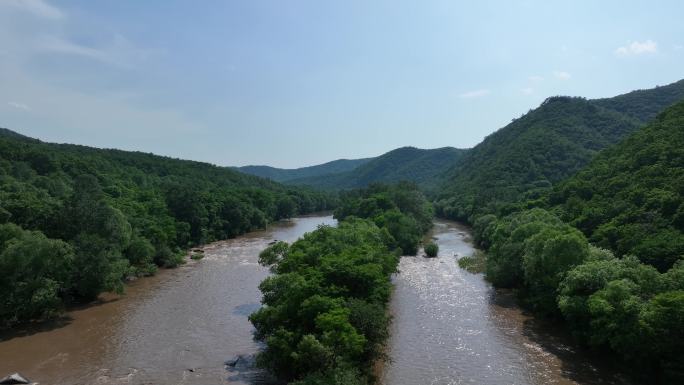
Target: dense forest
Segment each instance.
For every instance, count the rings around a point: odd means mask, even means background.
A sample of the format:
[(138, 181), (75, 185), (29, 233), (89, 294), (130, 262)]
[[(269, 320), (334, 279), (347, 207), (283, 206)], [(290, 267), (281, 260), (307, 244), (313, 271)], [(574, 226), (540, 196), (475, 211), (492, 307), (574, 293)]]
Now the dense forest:
[(681, 333), (684, 317), (684, 238), (680, 219), (684, 205), (684, 102), (680, 102), (659, 115), (655, 120), (618, 144), (603, 151), (584, 169), (539, 198), (509, 206), (513, 212), (501, 211), (476, 217), (474, 221), (475, 240), (487, 250), (486, 275), (497, 287), (515, 287), (523, 303), (540, 315), (564, 319), (578, 340), (595, 349), (614, 353), (632, 365), (641, 375), (655, 383), (682, 383), (684, 379), (684, 339)]
[(548, 205), (554, 208), (560, 218), (581, 230), (597, 246), (612, 250), (619, 256), (631, 254), (637, 256), (645, 263), (655, 266), (661, 271), (669, 269), (676, 260), (684, 256), (684, 181), (684, 103), (679, 103), (663, 113), (654, 121), (619, 144), (600, 153), (590, 165), (574, 176), (556, 186), (548, 197)]
[(438, 202), (435, 207), (439, 215), (472, 223), (475, 216), (506, 210), (507, 205), (526, 199), (533, 199), (542, 195), (554, 184), (571, 176), (588, 164), (599, 151), (619, 141), (636, 130), (660, 111), (684, 98), (684, 80), (668, 85), (648, 90), (636, 91), (609, 99), (586, 100), (582, 98), (564, 97), (550, 97), (540, 106), (487, 137), (484, 141), (468, 151), (462, 160), (449, 171), (438, 193)]
[(174, 266), (182, 262), (185, 250), (190, 246), (235, 236), (264, 226), (269, 222), (297, 214), (333, 208), (334, 200), (326, 194), (302, 188), (286, 187), (270, 181), (208, 164), (174, 159), (142, 153), (45, 143), (2, 128), (0, 132), (0, 271), (4, 272), (0, 290), (4, 294), (0, 306), (0, 328), (24, 321), (48, 318), (59, 314), (65, 304), (91, 300), (104, 291), (122, 291), (124, 279), (132, 276), (153, 274), (158, 266)]
[(258, 165), (254, 165), (239, 167), (235, 169), (241, 172), (269, 179), (279, 182), (285, 182), (297, 179), (306, 178), (311, 178), (331, 174), (341, 173), (350, 171), (372, 160), (374, 158), (363, 158), (359, 159), (340, 159), (317, 165), (292, 169), (285, 169), (268, 166)]
[(326, 190), (340, 190), (362, 188), (374, 183), (392, 183), (402, 181), (408, 181), (420, 184), (421, 188), (426, 190), (437, 186), (442, 174), (459, 163), (467, 150), (448, 147), (427, 150), (410, 147), (403, 147), (388, 152), (365, 163), (351, 171), (290, 180), (287, 184), (304, 185)]
[(390, 275), (395, 271), (400, 255), (416, 253), (421, 236), (431, 227), (432, 208), (415, 185), (402, 184), (394, 186), (375, 185), (363, 190), (348, 193), (342, 199), (342, 204), (335, 214), (339, 221), (338, 227), (323, 226), (290, 245), (279, 241), (260, 254), (260, 262), (271, 267), (273, 275), (260, 284), (264, 306), (249, 317), (256, 328), (256, 337), (266, 342), (266, 348), (258, 355), (258, 364), (290, 383), (300, 385), (358, 385), (372, 383), (372, 363), (382, 356), (384, 343), (388, 335), (389, 320), (386, 310), (391, 291)]
[[(389, 321), (386, 310), (391, 288), (390, 278), (401, 255), (416, 255), (423, 236), (431, 227), (433, 214), (472, 224), (475, 243), (487, 252), (483, 263), (487, 279), (498, 287), (513, 288), (525, 306), (538, 315), (565, 322), (581, 344), (629, 363), (636, 374), (656, 383), (684, 383), (684, 200), (684, 82), (599, 100), (556, 96), (489, 136), (472, 150), (399, 148), (376, 158), (336, 161), (292, 171), (252, 165), (239, 170), (286, 182), (287, 186), (230, 168), (139, 153), (41, 142), (0, 128), (0, 271), (6, 274), (0, 286), (0, 328), (58, 316), (67, 305), (92, 300), (105, 291), (121, 292), (127, 279), (181, 264), (188, 247), (236, 236), (293, 215), (334, 208), (339, 227), (322, 227), (292, 244), (277, 242), (262, 253), (259, 261), (274, 273), (260, 285), (264, 306), (249, 317), (265, 347), (257, 362), (281, 379), (294, 384), (367, 384), (373, 382), (371, 363), (382, 356)], [(437, 198), (433, 208), (423, 194)], [(323, 191), (340, 190), (335, 196)]]

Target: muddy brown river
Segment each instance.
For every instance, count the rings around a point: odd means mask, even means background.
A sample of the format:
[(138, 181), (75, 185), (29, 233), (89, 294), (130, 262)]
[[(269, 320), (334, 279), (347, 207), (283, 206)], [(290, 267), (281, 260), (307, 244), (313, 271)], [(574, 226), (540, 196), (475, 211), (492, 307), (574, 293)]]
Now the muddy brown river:
[(560, 332), (539, 324), (520, 310), (511, 294), (495, 290), (484, 280), (482, 274), (472, 274), (459, 268), (456, 262), (459, 257), (473, 255), (468, 229), (454, 222), (436, 220), (432, 235), (439, 246), (438, 258), (404, 257), (400, 260), (399, 273), (394, 276), (395, 287), (391, 304), (393, 320), (388, 350), (391, 362), (385, 365), (381, 382), (386, 385), (523, 384), (537, 385), (554, 384), (628, 384), (619, 374), (605, 367), (597, 367), (572, 346)]
[[(258, 265), (258, 254), (273, 239), (292, 241), (321, 224), (336, 224), (331, 216), (309, 216), (275, 224), (264, 230), (207, 246), (204, 259), (191, 262), (177, 269), (160, 271), (156, 276), (135, 281), (128, 285), (126, 295), (105, 297), (102, 302), (71, 311), (66, 320), (11, 335), (0, 336), (0, 376), (17, 371), (42, 384), (261, 384), (269, 382), (264, 373), (254, 369), (249, 359), (240, 361), (235, 369), (227, 370), (224, 361), (238, 355), (251, 356), (261, 347), (252, 340), (253, 328), (246, 317), (259, 307), (260, 295), (258, 284), (268, 275), (268, 270)], [(518, 308), (510, 295), (496, 291), (478, 275), (461, 270), (456, 263), (457, 258), (473, 253), (468, 230), (453, 222), (437, 220), (432, 234), (441, 248), (437, 258), (403, 257), (394, 280), (395, 288), (390, 308), (394, 318), (387, 352), (392, 361), (383, 366), (381, 383), (388, 385), (517, 384), (628, 384), (618, 373), (595, 365), (558, 333), (537, 323)]]
[(332, 216), (310, 216), (274, 224), (267, 229), (206, 246), (203, 260), (190, 262), (177, 269), (161, 270), (156, 276), (137, 280), (128, 285), (126, 296), (109, 298), (106, 302), (70, 312), (68, 321), (63, 324), (52, 324), (23, 336), (4, 336), (0, 344), (0, 377), (16, 371), (41, 384), (243, 384), (262, 382), (262, 374), (241, 362), (235, 371), (227, 371), (223, 361), (238, 355), (251, 355), (260, 347), (252, 339), (252, 327), (246, 316), (259, 307), (261, 295), (257, 285), (268, 275), (268, 269), (258, 265), (258, 254), (274, 239), (291, 242), (322, 224), (336, 224)]

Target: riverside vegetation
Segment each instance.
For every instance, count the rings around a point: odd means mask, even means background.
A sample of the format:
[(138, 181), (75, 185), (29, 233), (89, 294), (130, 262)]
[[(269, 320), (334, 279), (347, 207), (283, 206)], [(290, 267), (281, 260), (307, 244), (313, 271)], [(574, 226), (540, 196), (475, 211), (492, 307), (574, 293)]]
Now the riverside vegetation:
[(194, 245), (232, 237), (264, 226), (269, 222), (293, 215), (332, 208), (334, 202), (328, 195), (303, 188), (282, 186), (273, 182), (212, 165), (166, 158), (149, 154), (45, 143), (25, 137), (8, 130), (0, 129), (0, 270), (4, 274), (0, 286), (0, 328), (31, 320), (40, 320), (58, 316), (67, 304), (92, 300), (104, 291), (122, 292), (125, 278), (155, 273), (157, 266), (173, 267), (182, 262), (186, 249)]
[[(416, 186), (404, 183), (340, 192), (337, 196), (241, 174), (231, 169), (138, 153), (43, 143), (6, 130), (0, 130), (0, 268), (5, 278), (1, 284), (0, 327), (57, 316), (66, 304), (91, 300), (104, 291), (121, 291), (125, 278), (153, 273), (158, 266), (177, 266), (188, 247), (261, 228), (269, 222), (297, 214), (336, 207), (337, 228), (323, 227), (291, 245), (278, 243), (264, 251), (260, 260), (275, 273), (261, 285), (264, 307), (251, 316), (257, 335), (267, 345), (257, 362), (283, 379), (298, 384), (363, 384), (374, 381), (369, 362), (382, 357), (382, 345), (387, 336), (386, 308), (390, 290), (390, 274), (395, 270), (399, 254), (416, 254), (421, 238), (430, 227), (433, 210)], [(494, 286), (514, 288), (524, 305), (541, 316), (565, 322), (580, 343), (617, 360), (653, 384), (684, 383), (684, 235), (684, 80), (669, 85), (604, 99), (553, 97), (468, 150), (401, 148), (377, 158), (336, 162), (303, 170), (255, 169), (286, 181), (327, 188), (357, 188), (378, 181), (414, 180), (433, 198), (436, 215), (471, 224), (475, 243), (486, 252), (460, 263), (474, 272), (482, 268)]]
[(605, 351), (629, 363), (638, 373), (654, 383), (684, 383), (684, 340), (681, 329), (684, 324), (684, 220), (684, 102), (679, 102), (662, 113), (652, 122), (597, 155), (589, 165), (573, 176), (545, 190), (516, 186), (522, 193), (517, 200), (493, 201), (471, 212), (467, 219), (472, 224), (476, 243), (487, 250), (486, 277), (497, 286), (515, 288), (524, 304), (541, 316), (564, 319), (572, 332), (580, 342), (598, 351)]
[(414, 185), (404, 183), (394, 186), (374, 185), (366, 189), (344, 194), (334, 216), (340, 221), (337, 228), (323, 226), (290, 245), (280, 242), (269, 247), (260, 256), (261, 263), (270, 266), (273, 274), (260, 285), (264, 306), (249, 317), (256, 329), (256, 337), (266, 342), (265, 350), (258, 355), (258, 363), (282, 379), (298, 385), (350, 385), (371, 383), (373, 378), (371, 367), (374, 361), (382, 357), (383, 346), (388, 334), (389, 319), (386, 310), (391, 291), (390, 275), (395, 271), (400, 255), (416, 254), (421, 237), (431, 226), (433, 213), (431, 206)]

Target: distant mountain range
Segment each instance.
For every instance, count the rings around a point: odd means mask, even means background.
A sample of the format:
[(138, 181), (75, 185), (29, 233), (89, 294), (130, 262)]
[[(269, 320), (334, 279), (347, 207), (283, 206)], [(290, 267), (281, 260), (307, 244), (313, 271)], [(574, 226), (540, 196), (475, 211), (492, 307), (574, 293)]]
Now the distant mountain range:
[(350, 171), (373, 159), (374, 158), (364, 158), (362, 159), (341, 159), (328, 162), (323, 164), (293, 169), (285, 169), (262, 165), (251, 165), (240, 167), (234, 168), (241, 172), (273, 180), (279, 182), (285, 182), (297, 179), (315, 177), (330, 174)]
[(458, 149), (451, 147), (425, 150), (412, 147), (403, 147), (373, 158), (349, 160), (342, 159), (315, 166), (293, 169), (280, 169), (267, 166), (249, 166), (236, 168), (240, 171), (288, 184), (303, 185), (329, 190), (363, 187), (374, 182), (414, 181), (426, 190), (438, 192), (444, 215), (465, 220), (477, 210), (488, 210), (485, 206), (494, 202), (501, 204), (514, 201), (523, 193), (534, 195), (537, 189), (547, 189), (553, 184), (574, 174), (589, 162), (597, 152), (619, 141), (651, 120), (665, 108), (684, 98), (684, 79), (669, 85), (631, 92), (614, 97), (590, 100), (578, 97), (557, 96), (549, 98), (537, 108), (491, 134), (471, 150)]
[(575, 97), (551, 97), (535, 109), (490, 135), (466, 154), (462, 160), (446, 174), (439, 189), (441, 200), (437, 207), (441, 215), (470, 222), (475, 215), (497, 210), (522, 198), (533, 198), (554, 184), (573, 175), (588, 164), (600, 150), (617, 143), (654, 118), (656, 114), (684, 98), (684, 79), (675, 83), (647, 90), (641, 90), (610, 98), (591, 100)]
[(441, 175), (448, 170), (456, 165), (468, 150), (447, 147), (435, 149), (420, 149), (412, 147), (403, 147), (391, 151), (370, 160), (350, 171), (290, 180), (288, 184), (304, 185), (327, 190), (338, 189), (346, 189), (363, 187), (375, 182), (383, 182), (390, 183), (405, 180), (415, 182), (425, 188), (430, 188), (436, 185)]
[(420, 149), (413, 147), (403, 147), (391, 151), (377, 157), (351, 160), (342, 159), (315, 166), (293, 169), (282, 169), (266, 166), (248, 166), (235, 168), (242, 172), (267, 178), (287, 184), (298, 185), (304, 185), (326, 190), (347, 189), (362, 187), (374, 182), (393, 182), (405, 180), (412, 181), (426, 187), (432, 187), (436, 185), (439, 177), (456, 164), (468, 150), (447, 147), (432, 149)]

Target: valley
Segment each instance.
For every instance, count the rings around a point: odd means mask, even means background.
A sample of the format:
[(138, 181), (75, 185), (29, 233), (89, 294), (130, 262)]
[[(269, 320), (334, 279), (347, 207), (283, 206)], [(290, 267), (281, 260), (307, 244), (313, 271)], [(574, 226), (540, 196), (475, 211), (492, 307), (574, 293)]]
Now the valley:
[[(343, 159), (299, 169), (280, 169), (266, 166), (224, 167), (143, 153), (43, 142), (3, 128), (0, 134), (0, 267), (7, 277), (1, 284), (0, 372), (20, 371), (43, 383), (269, 383), (273, 378), (297, 385), (383, 383), (387, 385), (481, 383), (633, 384), (652, 378), (659, 384), (677, 383), (684, 375), (681, 325), (684, 308), (684, 80), (669, 85), (608, 98), (552, 97), (469, 149), (403, 147), (373, 158)], [(456, 261), (478, 249), (486, 253), (484, 274), (473, 274), (459, 268)], [(435, 259), (424, 256), (427, 245), (437, 252)], [(334, 209), (333, 215), (309, 214)]]

